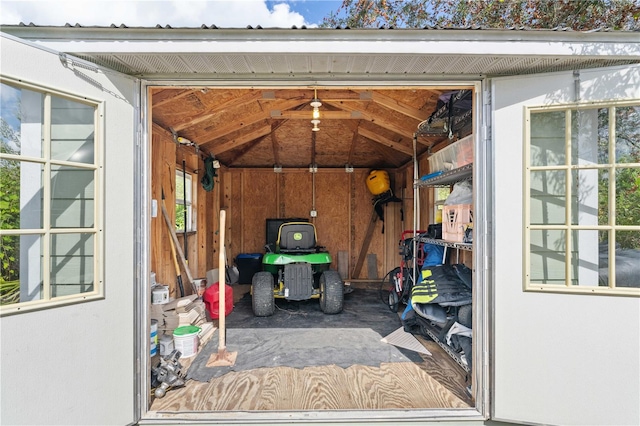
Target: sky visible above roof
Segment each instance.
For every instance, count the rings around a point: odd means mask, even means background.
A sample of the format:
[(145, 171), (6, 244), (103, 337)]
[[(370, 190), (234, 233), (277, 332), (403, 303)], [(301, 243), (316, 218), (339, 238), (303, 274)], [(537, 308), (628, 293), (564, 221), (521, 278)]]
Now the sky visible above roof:
[(63, 26), (68, 23), (72, 25), (95, 26), (125, 25), (129, 27), (155, 27), (156, 25), (176, 27), (198, 27), (202, 25), (232, 28), (244, 28), (248, 26), (268, 28), (286, 28), (306, 26), (311, 27), (319, 25), (324, 17), (337, 10), (342, 2), (338, 0), (209, 0), (205, 1), (179, 0), (20, 0), (0, 0), (0, 24), (11, 25), (22, 23), (44, 26)]

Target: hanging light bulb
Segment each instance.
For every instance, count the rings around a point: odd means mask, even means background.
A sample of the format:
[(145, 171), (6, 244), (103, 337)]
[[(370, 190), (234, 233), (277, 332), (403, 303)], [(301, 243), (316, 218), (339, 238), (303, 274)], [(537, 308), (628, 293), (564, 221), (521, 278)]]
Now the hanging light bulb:
[(313, 109), (312, 114), (312, 118), (311, 123), (315, 126), (311, 129), (314, 131), (319, 131), (318, 125), (320, 122), (319, 117), (320, 119), (320, 113), (319, 108), (322, 104), (318, 98), (317, 97), (317, 89), (314, 89), (314, 98), (310, 103), (310, 105)]

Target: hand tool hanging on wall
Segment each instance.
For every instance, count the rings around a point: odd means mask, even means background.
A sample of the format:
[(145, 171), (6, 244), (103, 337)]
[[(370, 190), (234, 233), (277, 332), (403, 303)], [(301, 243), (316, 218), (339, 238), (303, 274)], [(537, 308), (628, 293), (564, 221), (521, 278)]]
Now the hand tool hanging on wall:
[(226, 210), (220, 210), (220, 229), (219, 267), (219, 305), (218, 309), (219, 315), (218, 325), (219, 339), (218, 353), (211, 356), (206, 365), (207, 367), (218, 366), (233, 366), (237, 357), (237, 352), (227, 352), (226, 349), (226, 293), (225, 271), (223, 267), (226, 263), (225, 248), (225, 228)]
[(176, 258), (176, 252), (181, 262), (188, 280), (192, 287), (193, 294), (197, 294), (197, 288), (192, 277), (176, 235), (174, 227), (169, 216), (166, 208), (164, 191), (162, 188), (162, 212), (171, 237), (170, 241), (173, 255), (176, 268), (176, 272), (178, 276), (178, 283), (181, 288), (182, 297), (184, 295), (184, 291), (182, 283), (182, 278)]
[(184, 252), (185, 260), (188, 264), (188, 246), (187, 225), (187, 220), (188, 216), (187, 211), (187, 202), (186, 198), (187, 193), (186, 180), (186, 164), (184, 158), (182, 161), (183, 183), (183, 208), (184, 228), (184, 232), (183, 236), (184, 242)]

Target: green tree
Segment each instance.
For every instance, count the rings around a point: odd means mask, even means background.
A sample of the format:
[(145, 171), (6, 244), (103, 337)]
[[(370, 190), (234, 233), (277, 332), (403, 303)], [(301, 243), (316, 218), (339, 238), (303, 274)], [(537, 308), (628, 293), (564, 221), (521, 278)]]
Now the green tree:
[[(19, 162), (0, 158), (0, 229), (15, 229), (19, 227), (20, 213), (19, 197), (20, 189), (20, 171)], [(0, 239), (0, 304), (7, 304), (19, 301), (19, 237), (3, 236)], [(20, 134), (5, 121), (4, 117), (0, 117), (0, 152), (8, 154), (17, 154), (20, 146)]]
[(582, 31), (603, 28), (632, 31), (640, 29), (640, 0), (344, 0), (339, 8), (324, 19), (322, 25), (326, 27), (343, 27), (360, 28), (383, 27), (404, 27), (408, 28), (441, 27), (523, 28), (538, 29), (564, 27)]

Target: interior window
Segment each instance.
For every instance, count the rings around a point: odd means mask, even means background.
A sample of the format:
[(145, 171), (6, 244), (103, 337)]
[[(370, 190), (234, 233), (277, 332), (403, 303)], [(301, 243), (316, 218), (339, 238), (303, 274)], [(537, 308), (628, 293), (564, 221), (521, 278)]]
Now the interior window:
[(2, 102), (0, 117), (1, 134), (0, 165), (0, 228), (1, 238), (0, 261), (2, 269), (0, 280), (0, 302), (3, 314), (59, 303), (87, 300), (89, 296), (101, 296), (96, 266), (100, 247), (98, 235), (100, 220), (97, 197), (99, 185), (99, 159), (97, 155), (96, 124), (97, 105), (65, 94), (56, 93), (40, 88), (3, 80), (1, 84)]
[(640, 273), (640, 104), (636, 103), (616, 103), (597, 106), (571, 107), (552, 109), (535, 108), (528, 110), (527, 166), (525, 170), (527, 215), (525, 247), (528, 257), (525, 286), (529, 290), (557, 290), (593, 293), (640, 294), (640, 282), (637, 278)]
[(192, 174), (178, 170), (176, 172), (176, 180), (175, 184), (176, 192), (176, 230), (189, 232), (195, 230), (193, 214), (193, 203), (192, 196), (193, 192), (192, 187)]

